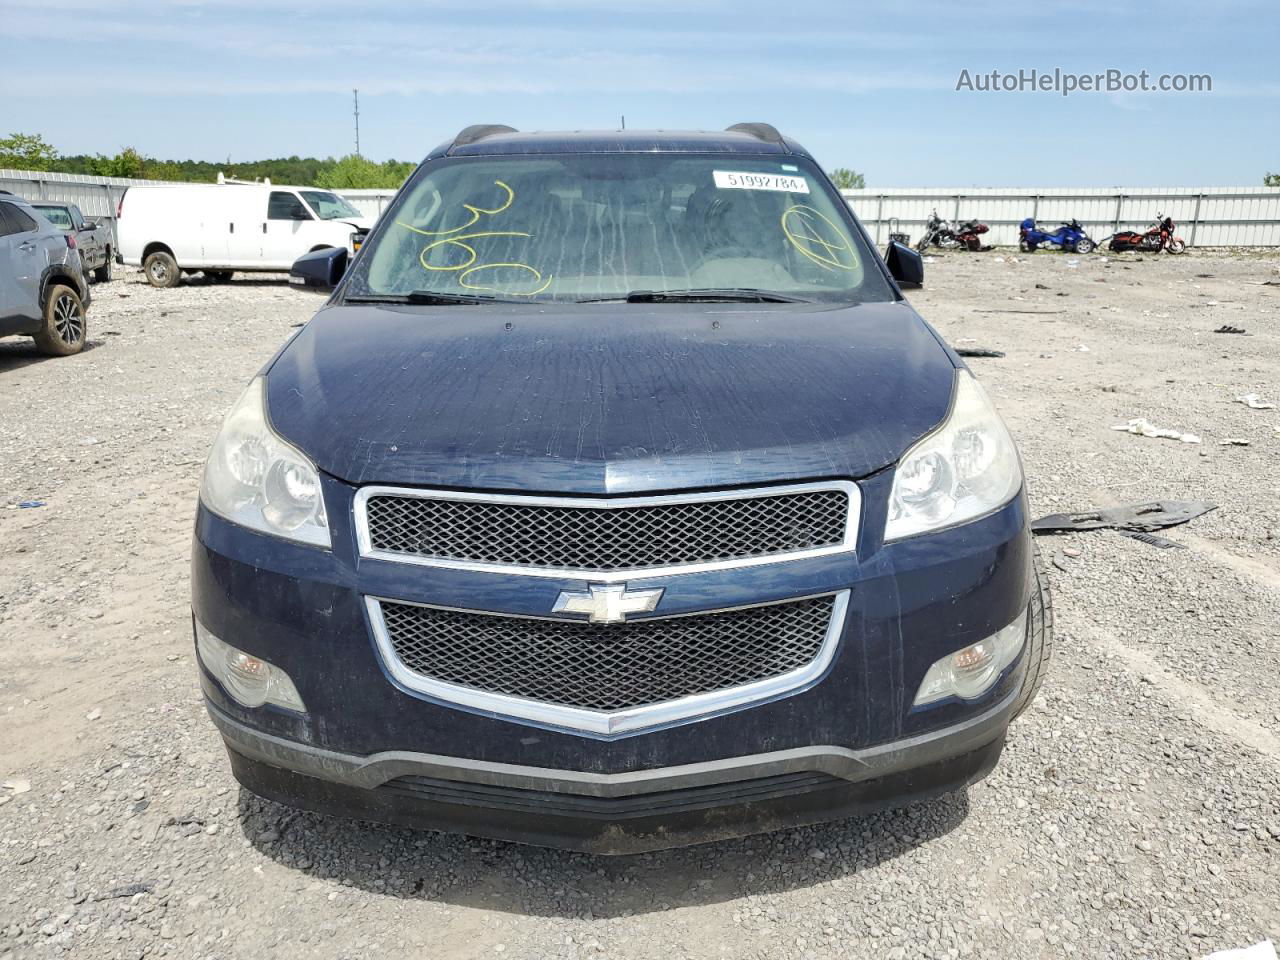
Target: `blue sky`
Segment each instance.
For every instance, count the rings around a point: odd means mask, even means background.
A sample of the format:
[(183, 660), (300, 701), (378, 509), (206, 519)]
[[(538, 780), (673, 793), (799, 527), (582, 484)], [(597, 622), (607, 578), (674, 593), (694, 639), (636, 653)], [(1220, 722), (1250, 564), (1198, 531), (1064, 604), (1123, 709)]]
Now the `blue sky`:
[[(1012, 3), (859, 3), (836, 0), (612, 0), (443, 0), (439, 2), (230, 0), (135, 1), (107, 6), (87, 0), (0, 0), (0, 42), (6, 51), (0, 91), (0, 132), (39, 132), (65, 153), (114, 152), (126, 144), (159, 158), (246, 159), (291, 155), (339, 155), (352, 151), (351, 87), (361, 90), (361, 147), (371, 159), (416, 159), (468, 123), (501, 121), (522, 129), (613, 128), (625, 114), (628, 127), (717, 128), (746, 119), (772, 122), (807, 146), (825, 167), (848, 166), (865, 172), (869, 185), (1252, 185), (1280, 165), (1280, 5), (1273, 1), (1217, 3), (1019, 0)], [(1082, 73), (1109, 70), (1211, 74), (1212, 93), (957, 93), (959, 73), (1055, 68)]]

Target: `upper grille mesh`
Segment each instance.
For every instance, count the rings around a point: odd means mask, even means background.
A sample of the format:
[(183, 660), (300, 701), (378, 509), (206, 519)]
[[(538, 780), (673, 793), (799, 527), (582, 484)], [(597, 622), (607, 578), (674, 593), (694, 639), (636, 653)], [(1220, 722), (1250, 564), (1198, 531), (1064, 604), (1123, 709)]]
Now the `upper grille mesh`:
[(579, 621), (498, 616), (379, 601), (393, 653), (410, 670), (424, 677), (490, 692), (585, 709), (613, 711), (734, 687), (780, 675), (808, 664), (819, 655), (833, 612), (835, 598), (828, 596), (730, 611), (598, 625)]
[(374, 550), (447, 560), (600, 572), (704, 563), (796, 552), (843, 544), (849, 512), (849, 495), (842, 489), (817, 489), (733, 499), (679, 501), (665, 504), (600, 508), (432, 498), (380, 493), (367, 498), (368, 541)]

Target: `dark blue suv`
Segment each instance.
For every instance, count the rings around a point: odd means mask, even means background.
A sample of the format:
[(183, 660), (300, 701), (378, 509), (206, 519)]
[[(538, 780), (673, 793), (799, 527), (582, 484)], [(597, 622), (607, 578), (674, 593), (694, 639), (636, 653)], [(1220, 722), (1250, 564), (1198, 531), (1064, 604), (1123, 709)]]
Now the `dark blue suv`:
[(1010, 723), (1036, 693), (1051, 646), (1048, 598), (1028, 529), (1021, 463), (1010, 435), (978, 382), (900, 293), (923, 279), (918, 255), (894, 243), (883, 260), (823, 172), (802, 148), (766, 124), (741, 124), (721, 133), (619, 132), (526, 135), (502, 126), (471, 127), (433, 152), (403, 187), (350, 266), (345, 250), (319, 250), (295, 264), (292, 281), (333, 290), (327, 303), (246, 388), (217, 437), (202, 483), (192, 562), (194, 628), (204, 690), (241, 785), (286, 804), (349, 816), (605, 853), (626, 853), (853, 815), (960, 788), (991, 771)]

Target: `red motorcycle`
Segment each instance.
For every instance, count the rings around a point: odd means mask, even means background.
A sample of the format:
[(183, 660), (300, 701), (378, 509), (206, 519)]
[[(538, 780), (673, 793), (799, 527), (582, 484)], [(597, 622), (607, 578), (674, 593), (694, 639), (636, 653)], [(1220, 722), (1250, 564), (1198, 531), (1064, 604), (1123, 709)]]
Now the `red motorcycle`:
[(1116, 252), (1136, 251), (1158, 253), (1164, 250), (1172, 254), (1181, 254), (1186, 250), (1186, 244), (1183, 239), (1174, 235), (1175, 225), (1172, 218), (1157, 214), (1157, 218), (1146, 232), (1126, 231), (1118, 232), (1110, 237), (1109, 249)]

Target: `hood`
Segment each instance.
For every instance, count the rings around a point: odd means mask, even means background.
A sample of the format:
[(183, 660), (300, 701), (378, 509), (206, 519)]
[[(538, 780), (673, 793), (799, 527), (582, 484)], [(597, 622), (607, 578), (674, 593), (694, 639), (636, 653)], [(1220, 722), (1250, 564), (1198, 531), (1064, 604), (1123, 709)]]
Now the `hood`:
[(343, 218), (341, 222), (348, 224), (355, 229), (370, 230), (373, 228), (375, 222), (374, 218), (362, 217), (356, 218)]
[(896, 461), (908, 446), (945, 418), (951, 397), (955, 365), (928, 327), (905, 302), (836, 307), (814, 305), (744, 306), (716, 304), (489, 307), (332, 306), (321, 311), (281, 353), (268, 372), (268, 405), (273, 427), (329, 473), (352, 484), (381, 483), (553, 493), (603, 494), (866, 476)]

